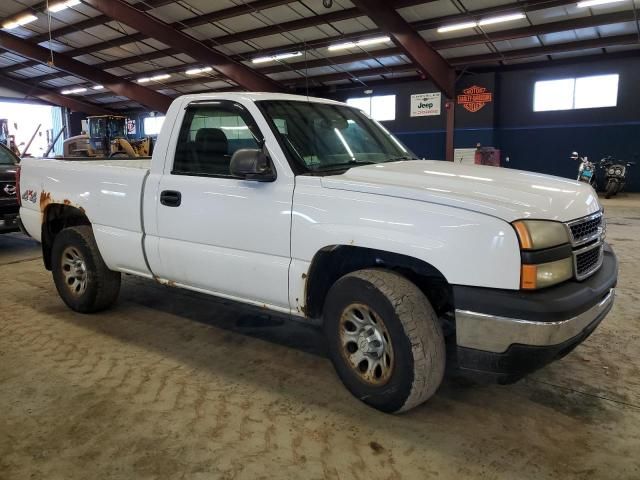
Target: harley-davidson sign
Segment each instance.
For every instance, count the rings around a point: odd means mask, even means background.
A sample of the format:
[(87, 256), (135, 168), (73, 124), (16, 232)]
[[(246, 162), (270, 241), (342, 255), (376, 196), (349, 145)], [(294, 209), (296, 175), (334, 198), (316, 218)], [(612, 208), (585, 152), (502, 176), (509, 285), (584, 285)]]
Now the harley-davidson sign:
[(463, 93), (457, 96), (457, 103), (470, 112), (476, 112), (483, 108), (487, 103), (491, 103), (493, 99), (492, 94), (487, 88), (475, 85), (463, 90)]

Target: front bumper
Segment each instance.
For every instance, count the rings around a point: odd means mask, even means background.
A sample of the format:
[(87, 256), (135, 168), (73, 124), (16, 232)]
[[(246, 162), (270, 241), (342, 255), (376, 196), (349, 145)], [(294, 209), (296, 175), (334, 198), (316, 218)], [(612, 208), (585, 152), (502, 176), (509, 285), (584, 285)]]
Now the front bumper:
[(508, 383), (518, 380), (527, 374), (567, 354), (591, 334), (612, 308), (615, 295), (614, 287), (617, 281), (617, 260), (611, 249), (605, 245), (603, 264), (597, 272), (586, 280), (567, 282), (558, 286), (535, 292), (510, 291), (458, 286), (454, 287), (454, 297), (456, 304), (456, 354), (458, 367), (463, 374), (485, 381)]

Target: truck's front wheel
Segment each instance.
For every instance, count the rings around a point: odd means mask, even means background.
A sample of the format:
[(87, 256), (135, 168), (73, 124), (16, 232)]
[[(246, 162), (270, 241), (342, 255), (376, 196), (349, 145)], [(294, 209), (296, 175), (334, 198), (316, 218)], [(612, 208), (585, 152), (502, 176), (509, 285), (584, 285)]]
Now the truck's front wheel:
[(116, 300), (120, 289), (121, 277), (120, 273), (109, 270), (105, 264), (97, 247), (91, 227), (83, 225), (64, 229), (56, 236), (52, 250), (52, 271), (55, 284), (61, 298), (73, 310), (83, 313), (90, 313), (102, 310), (113, 304)]
[(368, 269), (346, 274), (334, 284), (327, 295), (324, 312), (324, 326), (329, 345), (330, 356), (340, 378), (354, 396), (377, 409), (387, 412), (399, 412), (408, 410), (424, 402), (434, 394), (442, 381), (445, 365), (445, 346), (442, 330), (434, 311), (424, 294), (411, 282), (401, 275), (386, 270)]

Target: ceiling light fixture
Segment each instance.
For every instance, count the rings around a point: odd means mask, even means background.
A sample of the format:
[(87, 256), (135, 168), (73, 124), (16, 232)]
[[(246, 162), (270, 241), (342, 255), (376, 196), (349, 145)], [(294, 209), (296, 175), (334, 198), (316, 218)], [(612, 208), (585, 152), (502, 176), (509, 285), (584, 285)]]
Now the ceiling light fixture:
[(190, 69), (185, 71), (185, 74), (190, 75), (195, 75), (212, 71), (212, 67), (204, 67), (202, 68), (196, 68)]
[(67, 0), (61, 2), (55, 3), (51, 5), (49, 5), (48, 10), (48, 11), (52, 13), (56, 13), (66, 9), (70, 7), (78, 5), (81, 3), (80, 0)]
[(617, 3), (626, 0), (584, 0), (578, 2), (577, 5), (578, 8), (583, 8), (595, 6), (604, 5), (612, 3)]
[(526, 17), (524, 13), (513, 13), (515, 14), (510, 14), (482, 19), (478, 23), (479, 26), (489, 25), (499, 23), (516, 20), (522, 19)]
[(277, 61), (297, 57), (302, 55), (302, 52), (298, 51), (296, 52), (286, 53), (270, 56), (260, 57), (252, 59), (252, 63), (256, 64), (259, 63), (263, 63), (271, 61)]
[(383, 37), (376, 37), (368, 39), (361, 40), (353, 42), (347, 42), (339, 44), (332, 45), (328, 47), (328, 50), (331, 51), (360, 47), (389, 42), (391, 37), (385, 36)]
[(511, 21), (522, 19), (527, 17), (523, 12), (517, 12), (519, 13), (508, 14), (492, 17), (485, 18), (475, 22), (471, 21), (443, 26), (437, 29), (437, 33), (443, 33), (465, 29)]
[(36, 16), (32, 14), (26, 14), (6, 22), (2, 24), (3, 29), (13, 29), (27, 24), (37, 20)]
[(153, 81), (159, 81), (167, 79), (171, 77), (171, 75), (169, 74), (160, 74), (150, 77), (144, 77), (137, 80), (138, 83), (145, 83)]
[(464, 29), (473, 28), (477, 26), (477, 22), (463, 22), (465, 23), (454, 24), (441, 27), (440, 26), (437, 30), (438, 33), (443, 33), (460, 30)]
[(60, 93), (64, 95), (81, 93), (87, 91), (87, 88), (82, 87), (78, 87), (80, 88), (76, 88), (63, 90)]

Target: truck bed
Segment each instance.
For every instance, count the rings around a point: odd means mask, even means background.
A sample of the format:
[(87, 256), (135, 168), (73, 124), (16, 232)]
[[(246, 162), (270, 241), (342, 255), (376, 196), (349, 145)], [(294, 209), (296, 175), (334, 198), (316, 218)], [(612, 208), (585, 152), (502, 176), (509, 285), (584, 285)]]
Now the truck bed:
[(94, 158), (52, 159), (25, 158), (21, 163), (20, 190), (22, 202), (21, 217), (26, 229), (36, 240), (40, 240), (41, 223), (45, 221), (51, 206), (58, 205), (68, 208), (74, 208), (86, 216), (91, 223), (96, 240), (107, 265), (113, 269), (123, 268), (145, 274), (146, 270), (141, 244), (143, 234), (141, 205), (143, 184), (150, 168), (150, 159), (98, 159)]

